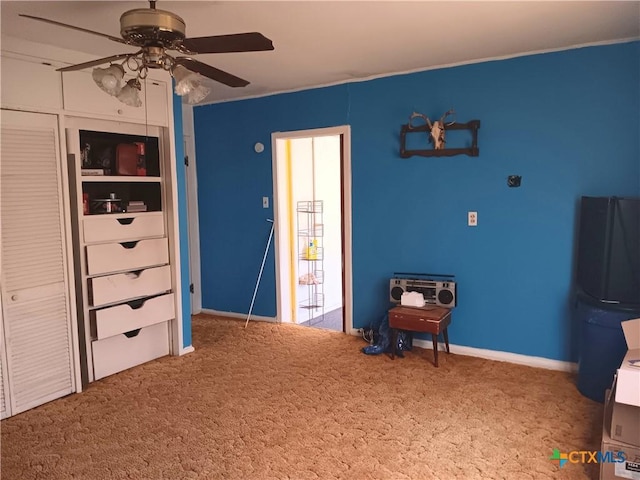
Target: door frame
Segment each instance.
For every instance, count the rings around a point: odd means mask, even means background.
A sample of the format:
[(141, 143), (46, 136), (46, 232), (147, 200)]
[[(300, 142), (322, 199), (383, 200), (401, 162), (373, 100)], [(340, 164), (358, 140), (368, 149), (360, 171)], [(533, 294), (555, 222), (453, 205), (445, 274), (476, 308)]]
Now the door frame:
[(276, 226), (274, 237), (276, 292), (276, 321), (281, 322), (286, 308), (290, 302), (288, 281), (286, 285), (282, 278), (288, 278), (282, 262), (288, 262), (290, 258), (281, 258), (279, 246), (284, 239), (280, 238), (278, 211), (279, 199), (277, 146), (278, 140), (282, 140), (328, 136), (341, 136), (341, 168), (342, 240), (343, 298), (344, 332), (351, 335), (353, 329), (352, 246), (352, 195), (351, 172), (351, 134), (349, 124), (341, 126), (294, 131), (276, 132), (271, 134), (272, 154), (273, 200), (274, 221)]
[(184, 166), (185, 170), (188, 226), (189, 252), (190, 272), (190, 284), (194, 286), (191, 295), (191, 314), (194, 315), (202, 312), (201, 272), (199, 226), (196, 159), (194, 122), (192, 105), (183, 104), (181, 113), (183, 120), (183, 134), (184, 154), (188, 159), (188, 165)]

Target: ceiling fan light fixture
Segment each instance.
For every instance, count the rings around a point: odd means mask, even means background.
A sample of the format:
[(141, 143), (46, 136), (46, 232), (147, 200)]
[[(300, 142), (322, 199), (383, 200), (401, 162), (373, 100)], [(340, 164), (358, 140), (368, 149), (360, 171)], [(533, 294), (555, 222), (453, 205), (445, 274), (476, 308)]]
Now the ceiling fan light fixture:
[(138, 79), (136, 78), (127, 81), (127, 82), (116, 96), (118, 100), (127, 105), (134, 107), (142, 107), (142, 102), (139, 95), (139, 91), (141, 90), (141, 85)]
[(174, 89), (175, 93), (180, 96), (186, 96), (187, 102), (190, 104), (194, 104), (199, 102), (205, 98), (210, 93), (211, 89), (202, 83), (204, 77), (198, 73), (192, 72), (179, 64), (172, 69), (172, 74), (176, 82)]
[(191, 77), (194, 73), (185, 68), (180, 65), (176, 65), (173, 69), (171, 73), (176, 82), (174, 89), (175, 93), (180, 96), (186, 95), (192, 88), (192, 84)]
[(186, 96), (188, 104), (194, 104), (198, 103), (203, 100), (208, 96), (211, 91), (211, 88), (200, 84), (189, 92)]
[[(99, 59), (55, 69), (61, 72), (69, 72), (92, 68), (92, 77), (96, 84), (109, 95), (119, 97), (125, 103), (133, 105), (141, 104), (135, 85), (130, 82), (124, 83), (125, 68), (140, 80), (146, 79), (149, 69), (161, 69), (169, 72), (176, 77), (176, 93), (191, 103), (196, 103), (208, 95), (212, 89), (201, 82), (204, 77), (233, 88), (246, 86), (251, 82), (192, 58), (195, 54), (269, 51), (274, 49), (273, 42), (259, 32), (250, 32), (187, 38), (185, 21), (176, 14), (155, 8), (156, 0), (149, 0), (149, 8), (138, 8), (124, 12), (120, 18), (120, 37), (110, 35), (85, 28), (31, 15), (20, 14), (22, 17), (98, 36), (122, 44), (138, 47), (139, 51), (135, 53), (121, 53)], [(169, 54), (168, 50), (174, 50), (185, 56), (176, 57)], [(184, 67), (184, 72), (179, 73), (178, 64)], [(112, 64), (105, 68), (96, 68), (107, 63)], [(111, 63), (122, 61), (122, 64)]]
[(92, 72), (92, 77), (95, 83), (105, 92), (113, 96), (117, 96), (123, 87), (121, 83), (125, 72), (123, 67), (118, 64), (112, 64), (108, 67), (104, 68), (94, 68)]

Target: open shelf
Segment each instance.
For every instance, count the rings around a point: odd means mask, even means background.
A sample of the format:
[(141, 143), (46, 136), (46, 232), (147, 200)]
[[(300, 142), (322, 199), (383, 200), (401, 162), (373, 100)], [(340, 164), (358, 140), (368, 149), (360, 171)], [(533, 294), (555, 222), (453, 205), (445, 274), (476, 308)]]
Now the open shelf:
[(308, 298), (304, 300), (300, 303), (300, 307), (304, 309), (316, 309), (324, 307), (324, 295), (321, 293), (314, 293)]
[(321, 200), (316, 201), (299, 201), (297, 204), (297, 211), (301, 213), (322, 213), (323, 209), (323, 205)]

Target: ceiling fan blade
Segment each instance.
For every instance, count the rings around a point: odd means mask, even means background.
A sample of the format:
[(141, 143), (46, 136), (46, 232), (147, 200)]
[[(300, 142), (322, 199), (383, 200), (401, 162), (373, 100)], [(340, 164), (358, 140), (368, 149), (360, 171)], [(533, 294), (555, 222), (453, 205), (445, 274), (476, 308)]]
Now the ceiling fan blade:
[(259, 33), (255, 32), (246, 33), (223, 35), (205, 37), (187, 38), (182, 41), (182, 46), (194, 53), (218, 53), (259, 51), (275, 50), (271, 40)]
[(211, 66), (187, 57), (176, 57), (176, 63), (194, 72), (199, 73), (218, 82), (222, 83), (231, 87), (242, 87), (247, 86), (250, 82), (223, 71)]
[(92, 67), (111, 62), (124, 58), (137, 55), (139, 52), (135, 53), (119, 54), (87, 62), (57, 69), (57, 71), (65, 72), (81, 70), (87, 68)]
[(55, 25), (60, 26), (95, 35), (104, 37), (116, 42), (120, 43), (127, 44), (122, 38), (116, 37), (106, 34), (67, 24), (52, 20), (40, 17), (24, 14), (19, 14), (19, 16), (36, 20)]

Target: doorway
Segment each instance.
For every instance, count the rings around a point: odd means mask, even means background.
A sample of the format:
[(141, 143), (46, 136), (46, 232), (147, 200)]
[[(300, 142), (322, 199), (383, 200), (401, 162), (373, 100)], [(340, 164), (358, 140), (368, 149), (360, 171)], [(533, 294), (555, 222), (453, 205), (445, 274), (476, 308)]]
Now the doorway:
[(348, 332), (352, 329), (351, 254), (351, 185), (350, 162), (350, 127), (340, 127), (290, 132), (280, 132), (272, 134), (274, 189), (277, 315), (278, 321), (312, 327)]

